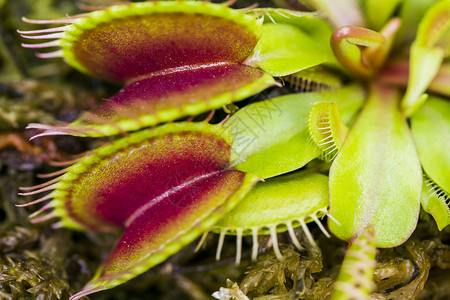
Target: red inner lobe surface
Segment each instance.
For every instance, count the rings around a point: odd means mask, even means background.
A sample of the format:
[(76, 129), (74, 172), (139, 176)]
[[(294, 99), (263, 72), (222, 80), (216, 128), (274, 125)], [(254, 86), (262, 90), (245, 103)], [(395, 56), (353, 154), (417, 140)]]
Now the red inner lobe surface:
[(212, 212), (225, 203), (240, 187), (245, 177), (245, 173), (238, 171), (231, 170), (218, 173), (195, 183), (191, 185), (183, 192), (175, 194), (162, 201), (154, 202), (139, 214), (135, 218), (126, 230), (114, 251), (104, 265), (100, 281), (117, 276), (116, 272), (129, 272), (132, 267), (144, 263), (148, 257), (161, 250), (160, 247), (178, 239), (194, 228), (198, 228), (202, 221), (208, 218)]
[(169, 134), (153, 138), (142, 143), (131, 146), (108, 157), (103, 158), (101, 163), (95, 165), (82, 176), (70, 192), (72, 196), (68, 204), (68, 208), (70, 216), (91, 229), (99, 230), (125, 226), (127, 219), (138, 209), (155, 199), (174, 194), (193, 193), (185, 188), (201, 179), (222, 171), (227, 167), (230, 150), (230, 145), (224, 140), (212, 134), (196, 132), (185, 132), (177, 134)]
[(142, 16), (135, 16), (111, 20), (81, 34), (74, 43), (73, 50), (78, 61), (94, 75), (103, 79), (114, 82), (125, 82), (142, 75), (149, 74), (157, 71), (184, 66), (215, 63), (220, 62), (243, 62), (253, 50), (258, 40), (256, 35), (243, 25), (218, 17), (198, 14), (180, 13), (157, 13), (152, 15)]
[[(206, 102), (214, 97), (227, 92), (233, 92), (253, 82), (263, 76), (263, 72), (248, 66), (240, 64), (223, 64), (215, 66), (184, 70), (179, 72), (165, 73), (144, 77), (130, 84), (99, 107), (95, 113), (96, 115), (111, 121), (117, 121), (124, 118), (137, 117), (144, 115), (154, 114), (158, 111), (176, 107), (180, 108), (184, 105), (200, 102)], [(95, 124), (96, 120), (90, 120), (88, 114), (87, 119), (83, 120), (85, 124)]]

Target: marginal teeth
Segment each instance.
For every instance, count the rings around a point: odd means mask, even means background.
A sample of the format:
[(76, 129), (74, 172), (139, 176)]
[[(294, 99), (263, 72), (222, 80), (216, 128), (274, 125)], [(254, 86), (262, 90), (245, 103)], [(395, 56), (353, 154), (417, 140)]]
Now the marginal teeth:
[(276, 255), (278, 259), (281, 259), (282, 257), (282, 255), (279, 249), (278, 241), (277, 236), (276, 226), (271, 226), (269, 230), (270, 230), (270, 235), (273, 242), (273, 248)]
[[(221, 253), (224, 245), (224, 239), (228, 232), (236, 236), (236, 264), (241, 263), (242, 253), (242, 242), (244, 234), (252, 236), (252, 252), (251, 257), (252, 261), (256, 261), (259, 247), (258, 236), (260, 229), (267, 228), (270, 239), (267, 245), (268, 247), (272, 247), (275, 254), (278, 259), (282, 259), (282, 254), (279, 245), (277, 228), (281, 227), (287, 230), (293, 244), (300, 250), (304, 250), (304, 248), (299, 241), (295, 233), (293, 223), (300, 224), (306, 237), (312, 246), (317, 247), (312, 235), (307, 226), (304, 218), (297, 219), (273, 225), (267, 225), (262, 227), (242, 228), (220, 228), (219, 237), (216, 254), (216, 260), (220, 260)], [(314, 221), (322, 232), (327, 238), (331, 237), (330, 235), (318, 218), (318, 216), (326, 215), (332, 219), (334, 219), (328, 214), (326, 209), (321, 209), (316, 214), (312, 214), (306, 217), (306, 219)], [(200, 248), (206, 238), (206, 234), (204, 234), (196, 248), (195, 252)]]
[(73, 23), (77, 21), (78, 17), (70, 18), (66, 19), (48, 20), (39, 20), (29, 19), (25, 17), (22, 17), (22, 21), (27, 23), (34, 24), (68, 24)]
[(435, 183), (431, 180), (427, 178), (426, 181), (426, 186), (430, 188), (429, 189), (428, 192), (431, 193), (432, 196), (435, 196), (439, 198), (445, 196), (446, 196), (445, 192)]
[(203, 233), (199, 242), (194, 251), (194, 252), (198, 252), (202, 246), (203, 245), (204, 245), (206, 239), (209, 232), (210, 231), (207, 231)]
[(53, 198), (54, 197), (50, 194), (36, 200), (23, 204), (16, 204), (16, 207), (25, 207), (37, 204)]
[(28, 187), (19, 187), (19, 190), (24, 191), (32, 191), (40, 189), (46, 187), (50, 185), (58, 182), (62, 178), (55, 178), (42, 184), (37, 185)]
[(324, 227), (323, 225), (317, 217), (317, 216), (313, 214), (312, 216), (311, 216), (314, 221), (318, 226), (324, 235), (328, 238), (332, 237), (330, 235)]
[(47, 53), (36, 53), (36, 56), (39, 58), (48, 59), (46, 58), (51, 58), (62, 57), (63, 55), (63, 51), (61, 50), (56, 51)]
[(223, 247), (225, 235), (227, 231), (227, 229), (223, 229), (225, 230), (221, 230), (219, 238), (219, 240), (216, 253), (216, 260), (220, 260), (221, 252)]
[(30, 220), (30, 222), (34, 224), (44, 222), (48, 220), (52, 219), (56, 217), (58, 217), (56, 213), (53, 211), (49, 213), (48, 214), (38, 218)]
[(53, 223), (51, 226), (52, 229), (56, 229), (64, 227), (62, 226), (64, 225), (62, 221), (58, 221), (60, 222)]
[(242, 240), (243, 230), (241, 229), (236, 229), (236, 260), (235, 262), (237, 265), (240, 264), (242, 252)]
[(301, 246), (301, 245), (297, 238), (292, 225), (292, 222), (287, 222), (286, 224), (290, 238), (293, 243), (297, 248), (297, 249), (302, 250), (305, 248)]
[(336, 221), (338, 220), (334, 218), (331, 214), (327, 214), (327, 217), (333, 221), (338, 225), (341, 225), (339, 221)]
[[(50, 160), (49, 165), (56, 167), (61, 167), (70, 166), (80, 161), (82, 157), (81, 157), (68, 161), (51, 161)], [(86, 155), (88, 155), (87, 153)]]
[(30, 219), (35, 217), (42, 213), (43, 212), (51, 208), (52, 208), (52, 207), (51, 203), (47, 203), (47, 204), (43, 206), (43, 207), (29, 215), (29, 217)]
[(264, 15), (265, 15), (273, 22), (271, 23), (277, 24), (270, 14), (266, 11), (265, 10)]
[(70, 27), (70, 25), (66, 25), (66, 26), (57, 27), (44, 29), (36, 30), (25, 31), (17, 30), (18, 33), (22, 35), (35, 34), (42, 34), (56, 32), (63, 32)]
[(37, 174), (37, 177), (40, 178), (49, 178), (61, 175), (65, 173), (66, 173), (68, 168), (66, 168), (53, 172), (45, 174)]
[(318, 247), (317, 246), (312, 236), (312, 235), (303, 219), (300, 219), (300, 224), (307, 238), (311, 244), (312, 245), (316, 247)]
[(319, 102), (314, 104), (311, 110), (308, 122), (309, 134), (316, 145), (321, 151), (321, 158), (329, 162), (335, 158), (341, 148), (348, 129), (342, 122), (340, 118), (336, 103), (334, 102)]
[(252, 261), (256, 261), (258, 253), (259, 246), (258, 237), (258, 228), (252, 228), (252, 243), (253, 241), (252, 250)]
[(18, 193), (18, 195), (23, 196), (28, 196), (37, 194), (48, 191), (55, 189), (58, 185), (57, 183), (52, 185), (44, 187), (44, 188), (36, 190), (30, 192), (22, 193)]
[(38, 49), (46, 48), (51, 47), (55, 47), (60, 46), (60, 42), (59, 40), (55, 40), (55, 41), (48, 42), (36, 44), (26, 44), (22, 43), (21, 46), (25, 48)]
[(64, 33), (62, 32), (56, 32), (58, 33), (54, 33), (42, 35), (28, 35), (22, 34), (20, 35), (24, 38), (31, 39), (59, 39), (63, 37), (64, 35)]
[(32, 136), (30, 140), (45, 136), (60, 135), (66, 135), (85, 136), (86, 132), (96, 132), (96, 129), (87, 128), (82, 126), (76, 127), (74, 126), (70, 128), (67, 124), (63, 124), (59, 126), (46, 125), (37, 123), (30, 123), (25, 129), (36, 129), (43, 130), (43, 132), (39, 134)]

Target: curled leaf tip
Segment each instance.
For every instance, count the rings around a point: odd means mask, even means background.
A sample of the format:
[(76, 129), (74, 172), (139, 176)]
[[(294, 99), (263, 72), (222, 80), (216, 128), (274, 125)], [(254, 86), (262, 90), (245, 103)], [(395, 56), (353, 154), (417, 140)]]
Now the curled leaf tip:
[(369, 59), (364, 54), (360, 47), (375, 47), (380, 45), (385, 42), (385, 38), (379, 33), (369, 29), (353, 26), (345, 26), (336, 30), (331, 37), (330, 44), (333, 51), (336, 57), (340, 63), (360, 76), (368, 77), (373, 76), (376, 70), (375, 67)]

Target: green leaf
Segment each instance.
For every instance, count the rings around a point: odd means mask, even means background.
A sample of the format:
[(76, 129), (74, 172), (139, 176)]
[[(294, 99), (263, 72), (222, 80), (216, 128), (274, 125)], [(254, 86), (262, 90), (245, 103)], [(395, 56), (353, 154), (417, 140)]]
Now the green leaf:
[(435, 182), (428, 178), (428, 176), (424, 176), (424, 184), (422, 189), (421, 204), (423, 209), (428, 213), (432, 215), (437, 225), (439, 230), (443, 230), (447, 226), (450, 224), (450, 208), (449, 206), (450, 198), (449, 194), (442, 190)]
[(333, 32), (332, 28), (324, 17), (320, 13), (312, 12), (294, 11), (294, 10), (275, 8), (258, 8), (251, 11), (268, 17), (264, 19), (264, 23), (286, 24), (295, 26), (311, 37), (313, 37), (316, 42), (317, 46), (322, 46), (329, 51), (331, 58), (332, 54), (329, 48), (329, 41)]
[(428, 48), (419, 46), (415, 43), (411, 46), (410, 59), (410, 70), (407, 89), (402, 103), (402, 107), (407, 117), (414, 113), (427, 99), (427, 95), (422, 94), (428, 87), (438, 71), (443, 59), (443, 51), (439, 48)]
[[(252, 235), (254, 243), (253, 248), (253, 259), (256, 259), (257, 249), (257, 235), (270, 234), (275, 244), (277, 240), (276, 232), (288, 231), (292, 240), (298, 248), (302, 248), (294, 232), (293, 228), (301, 226), (311, 243), (315, 243), (305, 223), (314, 221), (320, 226), (324, 233), (328, 235), (318, 218), (326, 214), (329, 205), (328, 182), (328, 177), (321, 174), (304, 171), (272, 178), (257, 184), (238, 205), (214, 226), (212, 231), (223, 234), (236, 235), (239, 242), (243, 235)], [(278, 245), (274, 244), (274, 250), (278, 257), (282, 257)]]
[(420, 159), (423, 168), (429, 177), (447, 192), (450, 192), (450, 157), (447, 152), (450, 148), (450, 104), (447, 100), (432, 96), (411, 118), (411, 129), (413, 137)]
[(246, 61), (247, 64), (257, 67), (274, 76), (283, 76), (291, 74), (307, 68), (321, 64), (325, 62), (327, 58), (327, 54), (322, 52), (320, 48), (316, 46), (316, 41), (312, 38), (294, 26), (286, 24), (268, 24), (263, 24), (263, 33), (259, 42), (257, 45), (251, 58)]
[(439, 40), (447, 35), (450, 27), (450, 0), (436, 2), (426, 13), (419, 25), (416, 39), (411, 47), (410, 56), (410, 70), (407, 90), (401, 104), (406, 116), (410, 116), (423, 104), (426, 99), (422, 94), (427, 88), (438, 72), (440, 66), (445, 56), (447, 57), (450, 45), (440, 45)]
[(339, 67), (339, 64), (333, 54), (330, 47), (329, 42), (332, 32), (331, 28), (325, 20), (320, 17), (317, 13), (292, 11), (285, 9), (264, 8), (254, 10), (258, 13), (267, 16), (263, 25), (263, 32), (259, 42), (256, 47), (252, 56), (245, 63), (257, 67), (274, 76), (282, 76), (291, 74), (322, 63), (335, 67)]
[(309, 120), (309, 132), (314, 142), (322, 151), (323, 158), (327, 161), (332, 161), (342, 147), (345, 138), (348, 132), (348, 129), (342, 121), (340, 117), (336, 102), (318, 102), (320, 103), (315, 103), (310, 113)]
[(401, 113), (397, 108), (399, 97), (395, 90), (381, 86), (374, 86), (368, 101), (348, 135), (342, 148), (332, 165), (330, 171), (330, 213), (338, 222), (329, 221), (329, 227), (332, 232), (341, 239), (348, 240), (359, 236), (368, 224), (372, 224), (376, 232), (377, 238), (377, 247), (392, 247), (400, 244), (406, 240), (415, 228), (418, 218), (419, 207), (422, 182), (422, 175), (419, 160), (407, 125)]
[(295, 170), (299, 168), (320, 155), (320, 151), (309, 138), (308, 127), (309, 112), (315, 102), (336, 101), (344, 123), (349, 123), (364, 101), (364, 91), (360, 86), (352, 85), (336, 91), (317, 92), (287, 95), (248, 105), (237, 112), (224, 124), (224, 128), (231, 128), (233, 136), (233, 142), (230, 163), (236, 166), (237, 170), (253, 173), (261, 178), (268, 178)]
[[(315, 215), (320, 211), (325, 212), (329, 204), (328, 193), (328, 177), (321, 174), (304, 171), (285, 175), (269, 179), (263, 182), (259, 182), (239, 204), (240, 205), (230, 212), (213, 227), (221, 229), (227, 228), (235, 232), (236, 228), (249, 229), (253, 227), (258, 227), (263, 233), (268, 233), (271, 226), (277, 226), (283, 223), (294, 221), (301, 219), (311, 222), (310, 215)], [(286, 227), (280, 227), (278, 231), (285, 231)], [(295, 226), (300, 226), (298, 222)]]

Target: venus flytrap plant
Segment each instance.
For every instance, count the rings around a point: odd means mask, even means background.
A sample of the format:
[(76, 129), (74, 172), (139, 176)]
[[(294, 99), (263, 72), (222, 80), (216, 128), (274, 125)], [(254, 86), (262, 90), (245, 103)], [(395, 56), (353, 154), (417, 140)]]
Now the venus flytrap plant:
[[(31, 39), (56, 39), (42, 44), (22, 44), (26, 48), (42, 48), (60, 46), (61, 50), (37, 56), (44, 57), (63, 57), (67, 63), (83, 72), (111, 82), (126, 84), (124, 88), (99, 107), (96, 112), (87, 112), (72, 124), (57, 126), (30, 124), (29, 128), (36, 128), (44, 131), (37, 136), (68, 134), (94, 137), (117, 134), (124, 131), (131, 131), (191, 115), (196, 115), (248, 97), (276, 83), (272, 76), (288, 75), (312, 66), (334, 60), (332, 53), (326, 46), (327, 39), (316, 41), (311, 36), (316, 32), (331, 34), (331, 29), (326, 22), (312, 14), (283, 12), (290, 16), (281, 16), (291, 24), (263, 24), (263, 18), (257, 18), (257, 12), (246, 13), (228, 8), (222, 4), (166, 1), (168, 2), (140, 3), (113, 7), (60, 21), (69, 24), (60, 28), (37, 31), (20, 32), (23, 37)], [(304, 31), (301, 26), (309, 21), (320, 26), (310, 32)], [(128, 30), (131, 25), (140, 29), (132, 31)], [(305, 49), (305, 45), (310, 45), (310, 49)]]
[(227, 131), (221, 130), (220, 126), (213, 126), (206, 123), (175, 123), (165, 125), (152, 130), (140, 131), (97, 149), (66, 170), (65, 174), (43, 185), (30, 189), (21, 195), (31, 195), (53, 190), (50, 194), (36, 201), (52, 200), (33, 218), (33, 222), (39, 222), (58, 217), (60, 221), (54, 224), (55, 228), (63, 226), (75, 229), (108, 231), (124, 229), (124, 233), (113, 252), (82, 291), (70, 298), (78, 299), (94, 292), (114, 287), (144, 272), (176, 252), (207, 230), (228, 211), (233, 208), (258, 180), (256, 176), (232, 169), (229, 165), (231, 146), (231, 138)]
[[(308, 171), (281, 176), (258, 183), (239, 205), (213, 226), (212, 231), (220, 234), (219, 244), (216, 257), (219, 260), (225, 234), (236, 235), (237, 247), (237, 254), (236, 263), (240, 262), (243, 235), (251, 235), (253, 240), (252, 261), (256, 260), (258, 252), (258, 235), (269, 234), (273, 242), (273, 249), (278, 258), (282, 258), (277, 239), (277, 232), (288, 231), (291, 240), (298, 249), (303, 249), (294, 232), (295, 227), (301, 226), (310, 243), (316, 245), (305, 223), (314, 221), (326, 236), (330, 237), (318, 218), (327, 215), (328, 204), (328, 178), (324, 175)], [(254, 214), (256, 208), (259, 213)]]
[[(46, 24), (61, 23), (65, 26), (20, 33), (30, 39), (56, 39), (48, 43), (24, 46), (31, 48), (60, 46), (62, 50), (38, 56), (49, 57), (63, 56), (68, 63), (81, 71), (126, 86), (95, 111), (86, 113), (73, 123), (60, 126), (32, 124), (28, 127), (44, 130), (39, 136), (66, 134), (97, 137), (133, 131), (209, 111), (243, 99), (277, 83), (272, 76), (281, 76), (308, 93), (283, 96), (247, 105), (218, 124), (179, 122), (139, 131), (95, 150), (65, 170), (53, 174), (59, 177), (44, 184), (24, 189), (23, 196), (51, 192), (25, 206), (51, 200), (31, 216), (36, 223), (57, 217), (61, 219), (54, 227), (62, 226), (84, 230), (123, 230), (124, 234), (113, 252), (82, 291), (73, 296), (71, 300), (121, 284), (160, 263), (202, 234), (212, 231), (219, 234), (218, 257), (226, 234), (237, 236), (237, 262), (241, 259), (242, 236), (251, 234), (253, 241), (252, 258), (256, 259), (259, 235), (270, 235), (277, 258), (283, 255), (277, 241), (277, 232), (287, 231), (294, 244), (300, 249), (293, 227), (301, 226), (312, 246), (316, 244), (305, 223), (313, 221), (327, 234), (318, 218), (327, 214), (329, 230), (336, 236), (352, 244), (334, 295), (339, 298), (340, 286), (355, 282), (352, 255), (372, 265), (375, 247), (393, 247), (405, 242), (416, 227), (420, 205), (434, 217), (440, 229), (448, 225), (448, 156), (439, 140), (446, 139), (449, 124), (446, 101), (433, 97), (421, 107), (420, 95), (428, 89), (448, 97), (448, 16), (449, 0), (433, 4), (420, 23), (417, 37), (411, 49), (410, 64), (396, 46), (399, 41), (406, 42), (412, 33), (401, 24), (418, 24), (420, 18), (406, 13), (416, 6), (415, 1), (405, 0), (400, 9), (400, 19), (392, 15), (397, 1), (380, 10), (381, 21), (376, 22), (373, 0), (363, 1), (371, 29), (363, 28), (365, 21), (356, 2), (348, 0), (338, 9), (334, 1), (303, 1), (321, 9), (320, 13), (296, 12), (284, 9), (233, 10), (222, 4), (177, 1), (136, 3), (106, 9), (58, 21), (42, 21)], [(318, 157), (331, 163), (328, 177), (314, 172), (314, 168), (286, 175), (305, 166)], [(364, 285), (355, 288), (355, 293), (367, 295), (372, 268), (367, 268)], [(404, 86), (408, 71), (410, 79), (404, 101), (396, 85)], [(388, 58), (391, 51), (398, 56), (393, 63)], [(352, 79), (365, 82), (341, 86)], [(431, 62), (422, 75), (420, 71), (427, 60)], [(428, 189), (424, 186), (421, 165), (425, 173)], [(321, 171), (327, 172), (328, 164), (322, 164)], [(411, 117), (411, 132), (405, 117)], [(321, 18), (323, 13), (333, 25)]]
[[(257, 43), (262, 27), (262, 21), (253, 16), (247, 15), (223, 5), (185, 1), (177, 2), (136, 3), (131, 5), (116, 6), (60, 22), (70, 24), (60, 28), (56, 36), (52, 33), (34, 37), (34, 32), (21, 32), (24, 37), (35, 39), (58, 38), (53, 42), (41, 44), (23, 45), (32, 48), (40, 48), (50, 46), (61, 46), (61, 50), (40, 56), (48, 57), (61, 56), (71, 65), (81, 71), (101, 78), (108, 81), (125, 84), (124, 88), (93, 112), (86, 113), (72, 124), (56, 127), (33, 124), (29, 126), (44, 129), (44, 135), (69, 134), (84, 136), (96, 136), (113, 135), (123, 131), (130, 131), (162, 122), (170, 121), (188, 115), (195, 115), (247, 97), (275, 83), (273, 79), (259, 70), (248, 67), (243, 62), (250, 54)], [(130, 26), (134, 26), (137, 30), (129, 31)], [(235, 89), (230, 89), (231, 85), (235, 85)]]
[(348, 129), (342, 121), (338, 111), (336, 102), (325, 102), (321, 103), (319, 102), (314, 104), (309, 116), (308, 127), (310, 135), (316, 146), (322, 150), (322, 159), (323, 159), (329, 162), (335, 158), (342, 146), (348, 131)]

